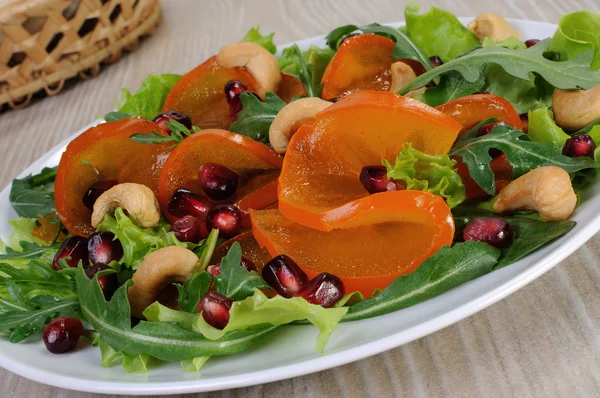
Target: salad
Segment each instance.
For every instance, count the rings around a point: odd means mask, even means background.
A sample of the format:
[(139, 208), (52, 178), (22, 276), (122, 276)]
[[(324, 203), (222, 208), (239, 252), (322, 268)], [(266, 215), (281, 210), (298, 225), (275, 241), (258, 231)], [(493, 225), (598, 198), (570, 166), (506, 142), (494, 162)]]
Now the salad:
[(83, 336), (100, 349), (104, 368), (120, 363), (127, 372), (144, 373), (150, 359), (181, 362), (184, 371), (196, 372), (213, 356), (234, 355), (277, 333), (283, 325), (313, 324), (319, 331), (315, 349), (322, 352), (339, 323), (370, 318), (411, 306), (517, 261), (568, 232), (576, 225), (570, 219), (582, 191), (597, 177), (600, 133), (600, 14), (586, 10), (564, 15), (553, 38), (523, 38), (501, 15), (481, 14), (465, 27), (450, 13), (434, 6), (424, 13), (412, 2), (405, 9), (406, 26), (398, 28), (377, 24), (340, 26), (327, 35), (325, 44), (303, 51), (295, 44), (277, 53), (272, 34), (262, 35), (256, 27), (186, 74), (152, 74), (134, 94), (125, 89), (117, 110), (70, 142), (57, 166), (12, 182), (9, 201), (19, 218), (9, 221), (14, 231), (0, 247), (0, 332), (14, 344), (41, 336), (49, 352), (59, 354), (75, 350)]

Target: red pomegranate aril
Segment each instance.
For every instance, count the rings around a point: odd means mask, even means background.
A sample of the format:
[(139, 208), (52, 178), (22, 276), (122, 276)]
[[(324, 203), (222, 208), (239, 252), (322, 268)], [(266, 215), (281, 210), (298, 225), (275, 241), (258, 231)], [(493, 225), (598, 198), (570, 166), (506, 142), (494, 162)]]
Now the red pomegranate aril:
[[(257, 271), (257, 269), (255, 265), (249, 258), (244, 255), (242, 255), (240, 266), (248, 270), (249, 271)], [(214, 265), (209, 265), (207, 268), (207, 272), (213, 276), (221, 275), (220, 274), (220, 270), (221, 264), (220, 262)]]
[(594, 157), (594, 152), (596, 148), (596, 145), (593, 139), (587, 134), (578, 134), (580, 135), (575, 135), (568, 139), (565, 143), (562, 150), (562, 154), (571, 157), (581, 157), (588, 156), (593, 159)]
[(430, 60), (434, 67), (438, 67), (444, 64), (443, 60), (438, 56), (434, 56), (436, 55), (429, 57)]
[(53, 259), (52, 265), (55, 270), (59, 271), (63, 269), (60, 263), (60, 259), (65, 259), (66, 264), (70, 267), (77, 267), (80, 261), (81, 261), (84, 267), (89, 265), (88, 244), (87, 239), (80, 236), (70, 236), (63, 241)]
[(187, 215), (190, 215), (201, 220), (205, 219), (210, 207), (208, 198), (185, 189), (180, 188), (175, 191), (170, 202), (169, 201), (168, 209), (169, 213), (176, 217), (183, 217)]
[(172, 110), (162, 113), (158, 114), (153, 120), (165, 133), (170, 134), (172, 130), (165, 123), (172, 121), (176, 121), (182, 124), (188, 129), (192, 129), (192, 122), (190, 117), (180, 112)]
[(388, 191), (396, 191), (402, 189), (396, 182), (387, 177), (387, 169), (383, 166), (366, 166), (362, 168), (359, 177), (361, 182), (367, 191), (371, 194)]
[(102, 263), (103, 264), (108, 264), (112, 261), (119, 261), (123, 256), (123, 248), (119, 240), (115, 239), (115, 235), (110, 232), (97, 232), (88, 237), (88, 251), (89, 259), (92, 264)]
[[(106, 300), (110, 300), (110, 299), (118, 287), (118, 282), (117, 278), (116, 273), (106, 274), (107, 275), (98, 276), (98, 283), (103, 293)], [(108, 270), (111, 268), (109, 266), (103, 263), (96, 263), (96, 264), (86, 269), (85, 272), (88, 278), (92, 279), (101, 271)]]
[[(505, 122), (503, 121), (499, 121), (497, 122), (486, 124), (484, 125), (479, 128), (477, 133), (477, 137), (479, 137), (490, 134), (496, 126), (505, 126), (509, 125)], [(495, 158), (501, 156), (503, 152), (498, 149), (494, 148), (493, 148), (489, 150), (489, 155), (493, 158)]]
[(538, 39), (529, 39), (524, 42), (525, 46), (528, 48), (532, 47), (539, 43), (541, 41)]
[(344, 296), (345, 292), (345, 288), (343, 282), (335, 275), (327, 273), (321, 273), (308, 282), (302, 289), (295, 294), (296, 297), (302, 297), (310, 303), (319, 305), (325, 308), (328, 308), (332, 306)]
[(93, 211), (93, 207), (97, 199), (101, 195), (109, 189), (118, 184), (118, 181), (114, 180), (106, 180), (102, 181), (98, 181), (91, 185), (88, 189), (84, 195), (82, 199), (84, 204), (89, 210)]
[(224, 200), (234, 195), (236, 191), (239, 178), (238, 174), (225, 166), (215, 163), (206, 163), (200, 167), (198, 175), (198, 181), (207, 196), (211, 199), (217, 201)]
[(218, 229), (221, 237), (231, 238), (239, 233), (241, 228), (242, 213), (236, 206), (230, 205), (219, 205), (212, 208), (209, 212), (206, 218), (206, 225), (207, 231), (211, 231), (213, 229)]
[(247, 91), (247, 86), (243, 82), (236, 80), (230, 80), (224, 85), (224, 90), (228, 104), (230, 104), (234, 97), (242, 92)]
[(192, 216), (188, 215), (183, 217), (179, 219), (173, 223), (170, 229), (178, 240), (182, 242), (190, 242), (197, 243), (208, 235), (205, 226), (204, 222)]
[(214, 291), (208, 291), (199, 303), (197, 308), (198, 312), (202, 314), (203, 319), (210, 325), (218, 329), (224, 329), (228, 324), (230, 317), (229, 311), (233, 303), (233, 300)]
[[(243, 105), (241, 101), (240, 92), (240, 94), (235, 95), (231, 100), (229, 104), (230, 106), (229, 111), (230, 115), (230, 119), (231, 123), (236, 121), (238, 117), (238, 113), (242, 110)], [(253, 95), (261, 101), (263, 101), (262, 100), (259, 95), (255, 92), (251, 91), (245, 91), (243, 92), (251, 94)]]
[(48, 351), (55, 354), (62, 354), (73, 350), (76, 348), (80, 338), (83, 334), (84, 329), (80, 320), (70, 317), (58, 317), (49, 323), (43, 330), (42, 337), (44, 343)]
[(278, 255), (271, 260), (262, 268), (262, 274), (263, 278), (277, 293), (286, 298), (291, 298), (308, 283), (308, 277), (304, 272), (291, 258), (286, 255)]
[(472, 240), (484, 242), (498, 248), (504, 248), (509, 246), (513, 240), (513, 230), (510, 224), (502, 218), (477, 218), (468, 223), (463, 232), (463, 237), (465, 241)]

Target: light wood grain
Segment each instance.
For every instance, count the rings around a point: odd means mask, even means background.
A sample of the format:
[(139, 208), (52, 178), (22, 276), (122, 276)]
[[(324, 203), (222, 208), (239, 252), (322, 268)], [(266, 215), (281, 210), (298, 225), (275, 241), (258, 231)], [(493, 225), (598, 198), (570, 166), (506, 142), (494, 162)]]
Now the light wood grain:
[[(320, 373), (269, 384), (229, 391), (196, 395), (200, 397), (306, 397), (477, 396), (600, 396), (600, 237), (596, 237), (550, 272), (518, 292), (476, 315), (427, 337), (380, 355)], [(153, 37), (143, 42), (135, 53), (126, 56), (116, 64), (105, 68), (96, 79), (77, 83), (57, 96), (38, 101), (27, 109), (0, 114), (0, 183), (3, 187), (22, 170), (56, 144), (100, 115), (112, 109), (121, 87), (136, 88), (145, 76), (153, 72), (185, 72), (216, 52), (222, 45), (239, 39), (252, 26), (260, 24), (264, 31), (277, 31), (276, 40), (278, 44), (326, 33), (336, 26), (348, 23), (391, 22), (401, 20), (406, 1), (388, 0), (338, 0), (332, 1), (296, 0), (163, 0), (164, 21)], [(462, 16), (492, 11), (508, 16), (556, 23), (563, 13), (587, 8), (600, 11), (599, 0), (439, 0), (421, 2), (423, 9), (434, 3)], [(41, 385), (0, 369), (0, 395), (8, 397), (91, 397), (96, 395), (68, 391)]]

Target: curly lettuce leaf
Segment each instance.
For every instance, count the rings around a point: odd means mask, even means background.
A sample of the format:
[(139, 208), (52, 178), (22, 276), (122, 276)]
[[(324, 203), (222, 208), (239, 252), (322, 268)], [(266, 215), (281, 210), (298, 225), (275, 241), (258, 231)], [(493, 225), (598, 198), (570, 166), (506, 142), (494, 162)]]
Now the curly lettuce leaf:
[(566, 141), (570, 136), (565, 133), (554, 121), (552, 113), (546, 106), (543, 105), (533, 110), (529, 111), (528, 116), (529, 121), (528, 134), (531, 141), (544, 143), (557, 149), (562, 149)]
[(554, 51), (560, 54), (560, 60), (565, 61), (573, 59), (586, 52), (592, 50), (594, 51), (594, 56), (590, 67), (595, 70), (600, 70), (600, 34), (600, 14), (587, 10), (570, 13), (565, 15), (560, 19), (558, 28), (552, 40), (549, 50)]
[(275, 54), (277, 50), (273, 40), (275, 33), (264, 35), (260, 34), (260, 26), (256, 26), (251, 28), (241, 40), (243, 42), (252, 42), (257, 44), (261, 46), (270, 52), (270, 53)]
[(427, 12), (419, 15), (420, 7), (417, 3), (411, 2), (405, 7), (406, 33), (411, 40), (430, 56), (438, 55), (444, 62), (454, 59), (458, 56), (468, 52), (481, 44), (475, 35), (463, 26), (457, 18), (451, 13), (435, 6), (430, 8)]
[(324, 308), (318, 305), (311, 304), (301, 297), (296, 297), (288, 299), (278, 295), (270, 299), (256, 288), (253, 295), (241, 301), (234, 302), (230, 311), (230, 320), (226, 327), (222, 330), (217, 329), (206, 323), (200, 314), (193, 314), (170, 309), (156, 302), (144, 311), (144, 316), (151, 322), (163, 322), (176, 323), (186, 330), (200, 333), (209, 340), (216, 340), (221, 338), (229, 332), (249, 329), (255, 326), (269, 324), (274, 326), (288, 324), (295, 321), (307, 320), (319, 328), (320, 333), (317, 339), (317, 351), (322, 352), (332, 332), (337, 329), (338, 324), (348, 311), (348, 307), (338, 308)]
[(412, 190), (421, 190), (433, 193), (441, 196), (445, 198), (449, 207), (453, 207), (463, 202), (466, 198), (466, 190), (461, 178), (454, 167), (456, 161), (452, 160), (446, 155), (438, 156), (426, 154), (413, 148), (410, 143), (405, 143), (402, 150), (397, 156), (396, 160), (393, 164), (384, 159), (382, 161), (388, 172), (388, 177), (405, 183), (407, 189)]
[(178, 81), (182, 75), (174, 74), (152, 74), (145, 78), (138, 90), (133, 94), (126, 88), (121, 89), (123, 96), (119, 102), (118, 112), (111, 112), (104, 118), (110, 118), (110, 120), (116, 120), (114, 115), (127, 116), (140, 116), (151, 121), (162, 110), (166, 97), (172, 88)]

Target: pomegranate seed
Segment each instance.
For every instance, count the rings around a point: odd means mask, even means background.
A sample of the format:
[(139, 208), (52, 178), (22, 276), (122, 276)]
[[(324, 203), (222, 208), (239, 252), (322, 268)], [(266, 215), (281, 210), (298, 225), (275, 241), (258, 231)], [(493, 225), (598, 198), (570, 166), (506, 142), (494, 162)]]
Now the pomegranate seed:
[(119, 240), (116, 240), (114, 234), (110, 232), (98, 232), (91, 235), (88, 240), (88, 251), (89, 259), (92, 264), (102, 263), (103, 264), (108, 264), (112, 261), (119, 261), (123, 256), (123, 248)]
[[(98, 282), (106, 300), (109, 300), (117, 289), (118, 285), (117, 275), (114, 273), (98, 277)], [(93, 279), (96, 274), (101, 271), (111, 269), (106, 264), (100, 263), (96, 263), (96, 264), (85, 270), (86, 274), (88, 278)]]
[(247, 86), (243, 82), (236, 80), (230, 80), (224, 85), (224, 90), (228, 104), (230, 104), (234, 97), (242, 92), (247, 91)]
[(387, 169), (383, 166), (366, 166), (362, 168), (359, 178), (361, 182), (367, 191), (371, 194), (388, 191), (395, 191), (400, 189), (397, 183), (387, 177)]
[(299, 291), (294, 295), (297, 297), (301, 297), (313, 304), (321, 305), (322, 307), (327, 308), (332, 306), (344, 296), (345, 290), (343, 282), (335, 275), (327, 273), (321, 273), (314, 278), (309, 282)]
[(175, 191), (170, 202), (169, 201), (168, 209), (169, 213), (176, 217), (183, 217), (187, 215), (190, 215), (201, 220), (205, 220), (207, 214), (209, 209), (209, 202), (207, 198), (198, 194), (192, 192), (188, 190), (179, 188)]
[[(242, 104), (240, 96), (241, 93), (236, 95), (231, 99), (230, 103), (230, 107), (229, 111), (230, 115), (230, 120), (231, 122), (235, 122), (237, 120), (238, 114), (242, 109), (243, 104)], [(261, 101), (263, 101), (262, 100), (259, 95), (255, 92), (251, 91), (244, 91), (253, 95)]]
[(226, 199), (234, 195), (236, 191), (239, 177), (238, 174), (225, 166), (215, 163), (206, 163), (200, 167), (198, 175), (198, 181), (205, 193), (210, 199), (218, 201)]
[(468, 223), (463, 232), (463, 237), (465, 241), (472, 240), (484, 242), (489, 244), (498, 248), (503, 248), (509, 246), (513, 240), (513, 231), (511, 225), (501, 218), (477, 218)]
[(228, 323), (230, 318), (229, 310), (230, 310), (233, 303), (233, 300), (222, 295), (214, 291), (208, 291), (199, 303), (197, 308), (199, 313), (201, 313), (204, 320), (210, 325), (218, 329), (224, 329)]
[[(255, 265), (249, 258), (244, 255), (242, 255), (240, 266), (247, 269), (249, 271), (257, 271), (257, 269)], [(207, 268), (207, 272), (208, 272), (213, 276), (221, 275), (220, 274), (220, 270), (221, 264), (220, 262), (214, 265), (209, 265)]]
[(519, 115), (521, 121), (523, 125), (522, 131), (527, 134), (528, 133), (529, 123), (528, 114), (526, 113), (524, 113)]
[(538, 39), (530, 39), (524, 42), (524, 43), (528, 49), (529, 48), (532, 47), (539, 43), (541, 41)]
[(182, 124), (188, 129), (192, 129), (192, 122), (190, 117), (180, 112), (172, 110), (162, 113), (158, 114), (153, 120), (165, 133), (170, 134), (172, 130), (165, 123), (172, 121), (176, 121)]
[(83, 197), (83, 202), (86, 207), (91, 211), (93, 211), (93, 207), (97, 199), (101, 195), (109, 189), (118, 184), (118, 181), (114, 180), (107, 180), (103, 181), (98, 181), (91, 185), (86, 192)]
[(434, 56), (436, 55), (429, 57), (430, 60), (434, 67), (438, 67), (444, 64), (443, 60), (438, 56)]
[(585, 134), (578, 134), (580, 135), (575, 135), (570, 138), (566, 140), (562, 150), (562, 154), (571, 157), (581, 157), (588, 156), (593, 159), (594, 157), (594, 152), (596, 148), (596, 145), (594, 141), (589, 135)]
[(83, 326), (80, 320), (70, 317), (58, 317), (49, 323), (44, 329), (42, 334), (42, 338), (48, 351), (55, 354), (65, 353), (71, 351), (77, 347), (78, 342), (84, 331)]
[(201, 240), (208, 235), (205, 226), (204, 222), (192, 216), (188, 215), (181, 218), (174, 222), (169, 230), (174, 233), (175, 237), (182, 242), (190, 242), (197, 243)]
[[(70, 236), (63, 241), (54, 258), (52, 264), (54, 269), (58, 271), (62, 270), (59, 260), (64, 259), (69, 267), (77, 267), (80, 261), (81, 261), (84, 267), (89, 265), (88, 248), (88, 243), (87, 239), (80, 236)], [(69, 259), (65, 258), (69, 257)]]
[[(496, 126), (505, 126), (509, 125), (505, 122), (503, 121), (499, 121), (497, 122), (486, 124), (484, 125), (479, 128), (477, 133), (477, 137), (479, 137), (490, 134)], [(501, 156), (503, 152), (498, 149), (494, 148), (493, 148), (489, 150), (489, 155), (493, 158), (495, 158)]]
[(218, 229), (220, 236), (228, 238), (232, 237), (238, 234), (241, 228), (242, 213), (238, 208), (232, 205), (220, 205), (212, 208), (209, 212), (206, 218), (206, 226), (207, 230)]
[(296, 293), (305, 286), (308, 281), (308, 277), (304, 272), (291, 258), (286, 255), (278, 255), (271, 260), (262, 268), (262, 275), (264, 280), (283, 297), (288, 298), (293, 297), (295, 293)]

